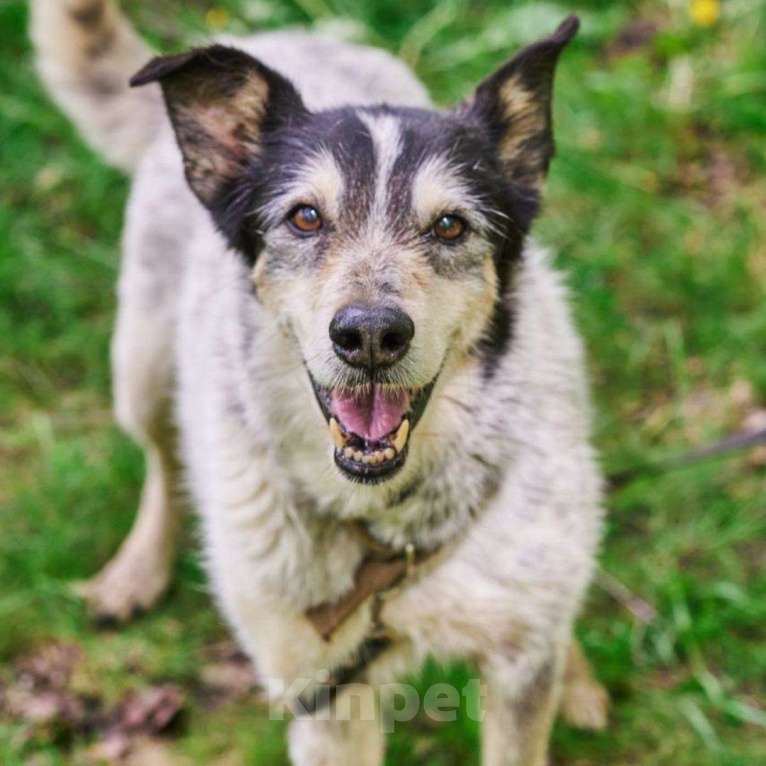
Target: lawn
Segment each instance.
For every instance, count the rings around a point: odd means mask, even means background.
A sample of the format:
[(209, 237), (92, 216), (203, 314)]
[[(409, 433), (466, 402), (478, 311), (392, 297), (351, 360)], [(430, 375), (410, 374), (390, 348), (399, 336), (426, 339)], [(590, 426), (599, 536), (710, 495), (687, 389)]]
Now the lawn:
[[(765, 0), (625, 1), (591, 0), (574, 4), (403, 0), (248, 0), (213, 3), (164, 1), (129, 4), (140, 28), (163, 50), (176, 49), (206, 33), (313, 23), (397, 51), (416, 69), (440, 104), (451, 104), (520, 44), (548, 31), (571, 9), (582, 14), (583, 31), (564, 57), (557, 85), (558, 150), (536, 234), (555, 249), (573, 289), (577, 319), (589, 349), (596, 411), (595, 438), (608, 473), (671, 457), (745, 428), (763, 427), (766, 413), (766, 6)], [(285, 764), (282, 723), (269, 720), (207, 595), (191, 521), (174, 588), (158, 609), (121, 630), (102, 630), (90, 622), (70, 583), (95, 573), (129, 528), (142, 479), (141, 453), (111, 423), (107, 342), (114, 313), (120, 230), (128, 182), (89, 151), (45, 96), (35, 78), (26, 33), (26, 2), (0, 2), (0, 559), (0, 762), (5, 766), (94, 763), (124, 758), (138, 766)], [(753, 766), (766, 763), (766, 449), (759, 447), (678, 470), (639, 474), (611, 490), (601, 574), (584, 609), (578, 632), (613, 700), (609, 730), (594, 735), (557, 725), (552, 748), (556, 765)], [(426, 718), (398, 727), (390, 742), (388, 764), (478, 764), (478, 728), (464, 716), (439, 725)], [(471, 669), (432, 667), (418, 683), (448, 678), (461, 687)]]

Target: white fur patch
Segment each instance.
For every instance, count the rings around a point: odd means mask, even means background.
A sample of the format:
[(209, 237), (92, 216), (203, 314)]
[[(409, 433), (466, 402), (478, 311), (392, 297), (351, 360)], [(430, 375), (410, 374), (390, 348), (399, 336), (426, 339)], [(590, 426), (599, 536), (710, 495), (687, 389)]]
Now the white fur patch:
[(370, 220), (374, 222), (382, 219), (385, 215), (389, 197), (389, 186), (394, 165), (401, 151), (401, 132), (399, 120), (391, 115), (375, 116), (361, 112), (359, 116), (370, 132), (375, 150), (376, 164), (375, 195)]

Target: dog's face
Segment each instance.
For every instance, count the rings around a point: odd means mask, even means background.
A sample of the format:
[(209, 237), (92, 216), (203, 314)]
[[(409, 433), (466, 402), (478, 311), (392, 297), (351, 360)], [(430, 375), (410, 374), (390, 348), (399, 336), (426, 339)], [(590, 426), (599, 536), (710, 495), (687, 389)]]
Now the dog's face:
[(229, 241), (251, 264), (256, 297), (297, 346), (324, 418), (338, 468), (350, 480), (376, 484), (393, 476), (407, 461), (408, 446), (440, 375), (467, 362), (482, 363), (489, 374), (493, 355), (501, 354), (511, 330), (513, 270), (538, 205), (540, 188), (553, 152), (550, 119), (551, 84), (558, 55), (577, 29), (577, 19), (567, 19), (552, 36), (527, 48), (482, 84), (467, 103), (445, 112), (378, 106), (309, 113), (291, 83), (242, 52), (218, 46), (152, 62), (134, 80), (135, 85), (160, 80), (184, 158), (188, 182)]

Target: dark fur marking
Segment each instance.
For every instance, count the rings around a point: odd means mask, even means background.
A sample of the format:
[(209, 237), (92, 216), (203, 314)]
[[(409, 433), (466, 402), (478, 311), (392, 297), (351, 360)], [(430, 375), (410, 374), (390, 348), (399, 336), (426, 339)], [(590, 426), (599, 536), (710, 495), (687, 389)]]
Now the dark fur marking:
[(392, 498), (390, 505), (394, 507), (401, 505), (414, 496), (420, 488), (422, 484), (422, 477), (417, 476), (411, 480)]
[(93, 0), (95, 1), (83, 7), (70, 10), (69, 15), (75, 22), (85, 27), (92, 27), (98, 25), (101, 21), (104, 15), (105, 7), (104, 0)]
[(511, 704), (516, 718), (518, 729), (523, 732), (529, 729), (544, 708), (550, 696), (555, 678), (553, 661), (549, 660), (543, 663), (521, 693)]
[(387, 281), (382, 281), (377, 283), (376, 287), (377, 291), (384, 295), (395, 297), (401, 297), (401, 292), (399, 288)]
[(495, 258), (495, 263), (498, 282), (497, 294), (491, 315), (477, 346), (477, 351), (481, 360), (485, 379), (491, 380), (504, 356), (511, 339), (515, 313), (511, 294), (512, 276), (521, 254), (522, 244), (510, 246), (505, 254), (501, 245), (499, 256)]
[(91, 59), (96, 59), (102, 57), (109, 52), (115, 40), (116, 32), (113, 28), (108, 28), (103, 30), (96, 36), (92, 37), (84, 49), (85, 55)]
[(88, 81), (88, 87), (97, 95), (103, 98), (107, 98), (115, 96), (122, 93), (125, 88), (125, 83), (116, 80), (108, 75), (95, 74)]
[[(345, 191), (341, 204), (341, 222), (345, 229), (351, 227), (357, 222), (361, 223), (367, 217), (373, 201), (374, 189), (375, 161), (373, 140), (368, 129), (355, 110), (347, 109), (336, 112), (330, 112), (329, 116), (337, 118), (332, 122), (332, 129), (326, 133), (326, 143), (344, 177)], [(323, 121), (320, 115), (316, 115), (315, 122), (316, 128), (321, 131)]]

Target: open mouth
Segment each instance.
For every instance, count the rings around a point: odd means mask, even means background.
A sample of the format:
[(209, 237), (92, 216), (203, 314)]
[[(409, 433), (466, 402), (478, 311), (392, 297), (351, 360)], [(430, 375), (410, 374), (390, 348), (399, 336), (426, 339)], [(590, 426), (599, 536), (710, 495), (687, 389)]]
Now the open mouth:
[(310, 375), (316, 397), (327, 421), (334, 448), (334, 460), (341, 472), (353, 481), (371, 484), (382, 482), (392, 477), (406, 462), (410, 435), (422, 416), (436, 380), (421, 388), (409, 388), (373, 383), (347, 388), (332, 389), (319, 386)]

